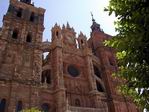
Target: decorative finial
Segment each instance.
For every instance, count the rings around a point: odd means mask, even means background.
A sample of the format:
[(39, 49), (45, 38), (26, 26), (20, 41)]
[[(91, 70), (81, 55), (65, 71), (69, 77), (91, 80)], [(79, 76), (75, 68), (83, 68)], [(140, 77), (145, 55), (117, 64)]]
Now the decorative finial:
[(70, 28), (70, 26), (68, 22), (67, 23), (67, 28)]
[(80, 30), (80, 35), (84, 36), (83, 35), (82, 30), (81, 32)]
[(91, 11), (92, 21), (95, 22), (95, 20), (92, 12)]
[(72, 26), (71, 30), (74, 32), (74, 28)]
[(56, 28), (58, 26), (56, 21), (55, 26)]
[(65, 25), (63, 24), (62, 28), (65, 29)]

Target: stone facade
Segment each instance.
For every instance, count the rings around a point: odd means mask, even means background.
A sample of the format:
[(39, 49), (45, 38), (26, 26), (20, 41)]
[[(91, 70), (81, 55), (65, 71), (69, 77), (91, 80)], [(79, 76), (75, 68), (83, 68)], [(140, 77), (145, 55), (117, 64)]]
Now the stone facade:
[[(136, 106), (132, 103), (130, 99), (123, 96), (118, 93), (115, 88), (120, 83), (120, 80), (112, 78), (111, 73), (117, 70), (114, 49), (107, 47), (103, 46), (103, 41), (112, 37), (106, 34), (100, 29), (100, 25), (96, 23), (94, 19), (91, 28), (92, 29), (91, 36), (88, 40), (86, 36), (81, 32), (77, 38), (75, 31), (68, 24), (61, 27), (59, 25), (55, 24), (51, 31), (52, 33), (52, 37), (51, 42), (42, 42), (42, 36), (44, 29), (43, 23), (44, 21), (44, 14), (45, 10), (42, 8), (36, 8), (32, 3), (31, 5), (31, 0), (10, 0), (9, 8), (6, 14), (3, 19), (3, 25), (0, 32), (0, 112), (18, 112), (23, 109), (27, 108), (36, 107), (46, 112), (138, 112)], [(44, 53), (47, 53), (47, 55), (44, 59)]]

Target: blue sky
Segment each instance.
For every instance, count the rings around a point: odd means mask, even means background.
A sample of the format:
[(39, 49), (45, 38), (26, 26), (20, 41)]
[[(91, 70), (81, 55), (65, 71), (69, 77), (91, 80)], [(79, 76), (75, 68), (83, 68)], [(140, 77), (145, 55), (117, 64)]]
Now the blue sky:
[[(114, 22), (113, 24), (115, 17), (113, 16), (108, 16), (108, 13), (103, 11), (104, 9), (108, 4), (109, 0), (31, 0), (34, 2), (35, 6), (44, 8), (46, 9), (44, 25), (45, 27), (44, 36), (43, 34), (44, 39), (42, 40), (46, 40), (46, 39), (50, 40), (51, 36), (51, 29), (54, 25), (56, 22), (60, 25), (62, 26), (62, 25), (67, 23), (67, 21), (69, 22), (70, 26), (74, 27), (75, 30), (77, 34), (81, 31), (82, 31), (89, 39), (91, 30), (90, 27), (92, 23), (91, 19), (91, 15), (90, 13), (91, 11), (94, 15), (95, 20), (100, 24), (105, 33), (107, 33), (111, 35), (115, 35)], [(2, 26), (2, 20), (3, 16), (6, 12), (8, 7), (9, 1), (10, 0), (0, 0), (0, 26)]]

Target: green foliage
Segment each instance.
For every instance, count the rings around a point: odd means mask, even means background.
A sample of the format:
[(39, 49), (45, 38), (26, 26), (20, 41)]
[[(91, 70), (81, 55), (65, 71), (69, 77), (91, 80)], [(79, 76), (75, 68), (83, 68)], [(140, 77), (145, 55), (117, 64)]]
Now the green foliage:
[(39, 110), (40, 109), (34, 108), (30, 108), (32, 109), (27, 109), (20, 111), (23, 112), (43, 112)]
[(113, 12), (117, 18), (116, 23), (115, 21), (116, 31), (119, 33), (109, 41), (106, 42), (107, 45), (109, 45), (117, 50), (117, 54), (119, 70), (115, 75), (127, 80), (125, 84), (120, 87), (121, 92), (124, 94), (131, 96), (138, 105), (149, 110), (149, 0), (110, 0), (110, 4), (109, 5), (104, 11), (108, 11), (110, 16)]

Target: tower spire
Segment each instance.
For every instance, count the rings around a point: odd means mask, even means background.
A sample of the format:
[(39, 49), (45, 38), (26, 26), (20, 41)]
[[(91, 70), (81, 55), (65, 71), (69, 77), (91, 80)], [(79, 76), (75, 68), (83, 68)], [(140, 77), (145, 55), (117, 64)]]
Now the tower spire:
[(97, 31), (101, 32), (102, 31), (100, 27), (100, 24), (96, 23), (95, 19), (94, 18), (93, 13), (91, 11), (92, 21), (93, 22), (91, 27), (92, 31), (93, 33), (93, 31)]

